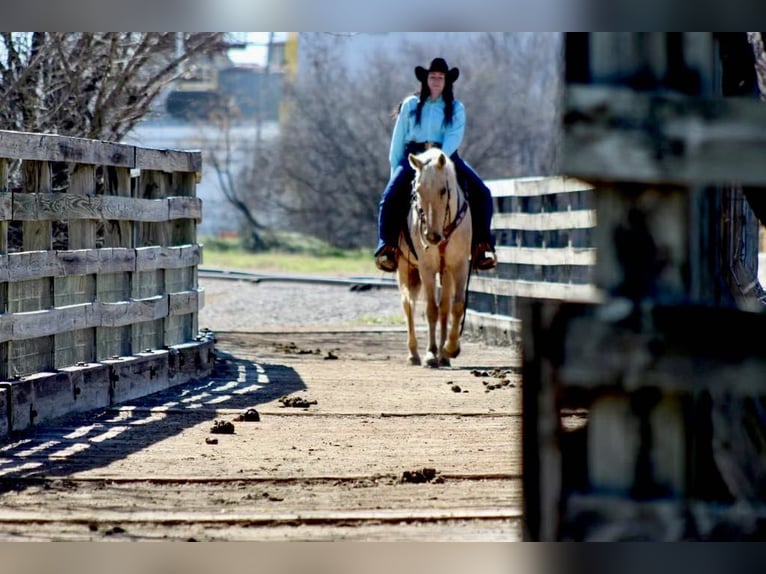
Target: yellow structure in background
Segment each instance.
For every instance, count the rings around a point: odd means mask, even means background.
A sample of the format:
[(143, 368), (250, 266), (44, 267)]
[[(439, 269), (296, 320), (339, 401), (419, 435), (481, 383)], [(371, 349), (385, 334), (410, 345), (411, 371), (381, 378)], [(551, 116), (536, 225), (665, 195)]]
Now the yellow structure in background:
[(288, 32), (284, 48), (284, 81), (283, 96), (280, 103), (279, 116), (280, 126), (283, 126), (289, 117), (291, 104), (291, 91), (297, 78), (298, 62), (298, 32)]

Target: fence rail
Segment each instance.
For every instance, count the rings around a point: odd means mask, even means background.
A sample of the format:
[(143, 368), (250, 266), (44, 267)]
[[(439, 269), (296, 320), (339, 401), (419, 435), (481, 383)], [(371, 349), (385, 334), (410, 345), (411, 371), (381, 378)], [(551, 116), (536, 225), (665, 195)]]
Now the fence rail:
[(596, 226), (592, 186), (576, 179), (554, 176), (487, 181), (492, 192), (495, 208), (492, 225), (495, 234), (498, 265), (496, 271), (472, 276), (469, 287), (469, 311), (465, 325), (471, 330), (497, 342), (519, 342), (519, 304), (526, 299), (546, 299), (580, 302), (598, 302), (601, 296), (591, 281), (596, 252), (593, 246), (593, 232)]
[(55, 135), (0, 131), (0, 436), (64, 413), (100, 407), (180, 382), (209, 371), (213, 341), (198, 334), (197, 313), (204, 303), (203, 291), (199, 288), (197, 267), (201, 260), (201, 246), (197, 244), (196, 227), (202, 216), (201, 200), (194, 195), (201, 170), (201, 152), (147, 149), (136, 146)]

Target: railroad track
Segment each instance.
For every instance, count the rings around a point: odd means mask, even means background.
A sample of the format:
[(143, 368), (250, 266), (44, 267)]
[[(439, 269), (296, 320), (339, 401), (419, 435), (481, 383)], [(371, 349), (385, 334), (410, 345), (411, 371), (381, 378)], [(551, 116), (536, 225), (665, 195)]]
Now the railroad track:
[(382, 278), (366, 276), (338, 277), (328, 277), (308, 275), (277, 273), (265, 273), (215, 269), (198, 268), (198, 277), (237, 281), (246, 281), (254, 283), (269, 282), (287, 282), (307, 284), (340, 285), (347, 285), (353, 290), (360, 290), (373, 287), (380, 288), (398, 288), (394, 278)]

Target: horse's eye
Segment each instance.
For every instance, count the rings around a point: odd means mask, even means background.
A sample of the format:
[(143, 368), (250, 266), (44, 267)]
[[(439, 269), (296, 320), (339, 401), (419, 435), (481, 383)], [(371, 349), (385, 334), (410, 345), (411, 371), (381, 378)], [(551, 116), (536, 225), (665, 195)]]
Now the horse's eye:
[(444, 197), (447, 191), (446, 187), (445, 187), (440, 190), (440, 194), (443, 198)]

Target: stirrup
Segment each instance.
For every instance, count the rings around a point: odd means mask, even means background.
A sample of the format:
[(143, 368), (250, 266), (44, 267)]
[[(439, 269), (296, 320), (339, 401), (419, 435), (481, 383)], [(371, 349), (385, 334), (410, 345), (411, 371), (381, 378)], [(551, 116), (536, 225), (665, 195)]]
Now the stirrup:
[(394, 272), (397, 268), (397, 252), (396, 248), (390, 246), (386, 246), (375, 256), (375, 264), (378, 269), (384, 272)]

